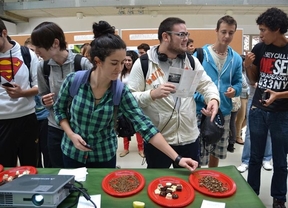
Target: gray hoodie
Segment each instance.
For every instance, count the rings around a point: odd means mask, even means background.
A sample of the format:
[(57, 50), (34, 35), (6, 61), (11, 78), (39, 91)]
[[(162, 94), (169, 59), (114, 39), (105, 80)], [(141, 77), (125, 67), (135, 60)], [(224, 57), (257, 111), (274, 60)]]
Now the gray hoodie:
[[(64, 80), (68, 74), (75, 71), (74, 66), (74, 57), (76, 56), (70, 49), (69, 52), (67, 59), (62, 66), (59, 65), (52, 59), (49, 60), (48, 65), (50, 65), (50, 70), (49, 83), (50, 87), (48, 86), (44, 77), (43, 67), (44, 61), (41, 61), (41, 62), (38, 67), (37, 78), (38, 76), (38, 85), (39, 95), (42, 96), (51, 93), (55, 93), (54, 97), (54, 101), (56, 101), (61, 86)], [(49, 122), (48, 125), (52, 126), (59, 129), (63, 129), (56, 123), (54, 114), (53, 107), (49, 107), (48, 109), (50, 113), (48, 119)], [(83, 70), (87, 70), (92, 68), (93, 66), (89, 60), (87, 58), (83, 57), (81, 60), (81, 67)]]

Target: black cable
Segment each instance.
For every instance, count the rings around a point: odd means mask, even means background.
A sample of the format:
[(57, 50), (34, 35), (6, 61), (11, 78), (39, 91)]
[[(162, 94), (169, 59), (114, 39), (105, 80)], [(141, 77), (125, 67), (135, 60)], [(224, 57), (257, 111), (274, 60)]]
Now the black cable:
[(161, 134), (162, 132), (166, 126), (167, 126), (171, 119), (175, 110), (178, 99), (178, 97), (177, 97), (174, 105), (173, 110), (170, 116), (170, 117), (164, 126), (160, 131)]
[(74, 203), (68, 207), (66, 208), (71, 208), (75, 206), (79, 200), (81, 193), (85, 198), (86, 200), (91, 202), (94, 207), (95, 208), (97, 208), (96, 204), (92, 201), (90, 196), (87, 192), (87, 189), (84, 188), (82, 183), (81, 183), (77, 181), (75, 181), (75, 184), (77, 184), (81, 187), (80, 188), (78, 187), (73, 184), (67, 184), (63, 187), (69, 189), (70, 194), (71, 193), (74, 192), (78, 192), (78, 194), (76, 198)]

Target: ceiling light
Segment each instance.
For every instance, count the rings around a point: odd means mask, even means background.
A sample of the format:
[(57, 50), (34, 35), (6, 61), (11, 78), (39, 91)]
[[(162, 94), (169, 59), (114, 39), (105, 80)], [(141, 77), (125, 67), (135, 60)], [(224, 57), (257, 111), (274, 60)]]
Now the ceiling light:
[(143, 15), (144, 13), (144, 8), (142, 7), (140, 7), (138, 11), (138, 14)]
[(231, 10), (227, 10), (225, 14), (226, 15), (232, 16), (233, 15), (233, 11)]
[(124, 8), (119, 8), (118, 15), (124, 15), (125, 13)]
[(157, 11), (151, 11), (151, 13), (150, 13), (152, 17), (157, 17), (158, 13)]
[(133, 15), (134, 13), (133, 8), (129, 8), (127, 12), (128, 15)]
[(83, 15), (84, 16), (82, 12), (78, 12), (77, 11), (76, 16), (78, 19), (83, 19)]

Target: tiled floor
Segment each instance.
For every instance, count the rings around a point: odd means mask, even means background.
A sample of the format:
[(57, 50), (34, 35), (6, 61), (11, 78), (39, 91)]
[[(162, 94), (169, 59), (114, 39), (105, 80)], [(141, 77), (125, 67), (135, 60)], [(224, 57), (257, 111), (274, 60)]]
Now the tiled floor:
[[(119, 146), (117, 154), (117, 165), (122, 167), (120, 168), (145, 168), (147, 167), (146, 163), (142, 164), (143, 160), (138, 154), (136, 139), (136, 138), (132, 137), (132, 141), (130, 143), (130, 153), (124, 157), (119, 157), (119, 153), (123, 150), (123, 139), (119, 137)], [(272, 206), (272, 198), (270, 195), (270, 185), (273, 171), (267, 171), (262, 168), (261, 177), (261, 192), (259, 196), (259, 197), (266, 206), (267, 208), (271, 208)], [(235, 149), (234, 153), (229, 153), (228, 151), (228, 157), (224, 160), (220, 160), (219, 166), (233, 165), (237, 167), (241, 162), (241, 158), (243, 146), (238, 144), (235, 144)], [(242, 174), (245, 179), (247, 179), (247, 170), (246, 172)], [(285, 206), (288, 206), (287, 202)]]

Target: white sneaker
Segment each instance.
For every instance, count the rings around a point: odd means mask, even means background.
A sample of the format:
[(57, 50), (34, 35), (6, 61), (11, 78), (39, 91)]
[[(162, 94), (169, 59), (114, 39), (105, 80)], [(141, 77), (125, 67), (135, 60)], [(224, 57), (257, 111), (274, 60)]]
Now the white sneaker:
[(270, 171), (274, 168), (273, 167), (270, 163), (270, 161), (263, 161), (262, 165), (265, 170)]
[(241, 165), (237, 167), (237, 169), (240, 173), (244, 173), (247, 169), (248, 171), (248, 165), (243, 163)]

